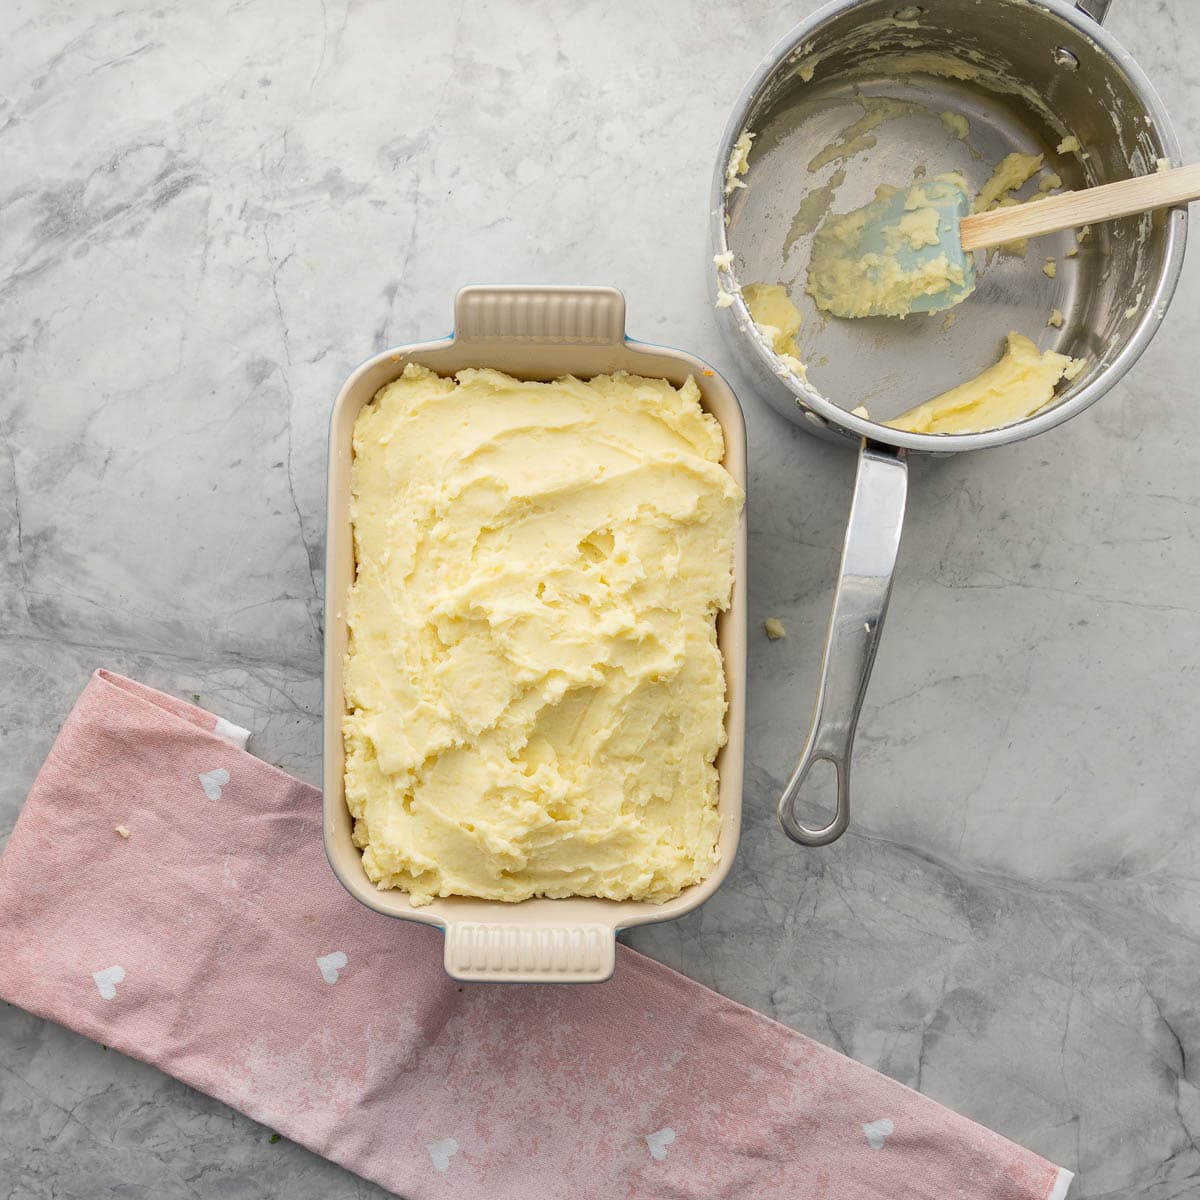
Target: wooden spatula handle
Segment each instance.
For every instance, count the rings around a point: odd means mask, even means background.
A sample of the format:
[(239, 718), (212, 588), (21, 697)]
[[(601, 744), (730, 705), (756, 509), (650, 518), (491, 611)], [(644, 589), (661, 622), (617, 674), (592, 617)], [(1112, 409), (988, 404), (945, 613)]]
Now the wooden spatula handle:
[(1200, 163), (1078, 191), (1070, 191), (1038, 201), (973, 215), (962, 220), (960, 229), (963, 250), (982, 249), (1010, 241), (1100, 222), (1200, 198)]

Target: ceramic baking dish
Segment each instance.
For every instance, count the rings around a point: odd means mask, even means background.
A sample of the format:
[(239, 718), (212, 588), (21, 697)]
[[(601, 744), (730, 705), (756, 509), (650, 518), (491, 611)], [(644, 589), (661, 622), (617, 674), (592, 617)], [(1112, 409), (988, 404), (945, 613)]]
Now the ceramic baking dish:
[(701, 360), (677, 350), (631, 342), (624, 337), (625, 301), (619, 290), (601, 287), (480, 286), (464, 288), (455, 299), (455, 332), (446, 339), (388, 350), (363, 363), (343, 385), (332, 412), (328, 466), (324, 710), (324, 840), (329, 861), (339, 880), (354, 897), (378, 912), (443, 928), (445, 970), (455, 979), (533, 982), (592, 982), (607, 979), (614, 968), (616, 932), (623, 928), (674, 918), (697, 907), (716, 890), (732, 864), (739, 836), (743, 758), (746, 657), (746, 526), (743, 512), (736, 543), (731, 607), (718, 618), (718, 639), (725, 661), (728, 694), (727, 741), (719, 756), (719, 862), (710, 876), (665, 904), (585, 898), (533, 899), (515, 903), (452, 897), (414, 908), (406, 892), (377, 889), (366, 876), (352, 838), (352, 819), (344, 801), (343, 719), (343, 669), (348, 640), (344, 602), (355, 571), (349, 507), (353, 425), (360, 410), (412, 360), (446, 376), (470, 366), (492, 367), (525, 379), (549, 380), (570, 374), (586, 378), (620, 369), (681, 384), (691, 375), (700, 387), (703, 405), (722, 425), (726, 446), (724, 465), (743, 488), (746, 483), (746, 442), (742, 411), (730, 386)]

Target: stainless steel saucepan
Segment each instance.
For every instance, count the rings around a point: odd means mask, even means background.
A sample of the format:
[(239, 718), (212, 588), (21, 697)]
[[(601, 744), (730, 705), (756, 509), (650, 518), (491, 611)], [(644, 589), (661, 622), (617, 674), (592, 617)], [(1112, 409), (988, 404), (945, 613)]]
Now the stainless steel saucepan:
[[(981, 274), (978, 290), (949, 323), (941, 317), (826, 321), (803, 290), (813, 231), (823, 209), (845, 212), (870, 201), (878, 184), (959, 169), (977, 189), (1009, 151), (1040, 152), (1066, 188), (1100, 184), (1155, 170), (1159, 160), (1180, 161), (1178, 142), (1162, 104), (1139, 66), (1102, 25), (1109, 0), (936, 0), (834, 0), (777, 44), (743, 90), (725, 132), (713, 182), (711, 239), (714, 255), (734, 254), (731, 269), (713, 273), (713, 293), (733, 291), (734, 302), (718, 312), (741, 360), (756, 375), (763, 398), (790, 420), (833, 441), (858, 444), (860, 459), (813, 718), (806, 745), (778, 808), (787, 835), (811, 847), (835, 841), (848, 826), (851, 747), (886, 609), (904, 516), (909, 451), (939, 454), (997, 446), (1039, 434), (1076, 415), (1104, 395), (1136, 361), (1157, 330), (1176, 286), (1185, 245), (1187, 210), (1171, 209), (1096, 226), (1080, 243), (1072, 230), (1030, 243), (1027, 257), (999, 256)], [(1010, 329), (1088, 363), (1050, 405), (1023, 421), (986, 432), (951, 436), (905, 433), (879, 424), (995, 363)], [(810, 371), (807, 382), (790, 372), (758, 333), (737, 287), (750, 282), (782, 283), (805, 317), (799, 344)], [(822, 759), (837, 768), (837, 809), (827, 826), (812, 829), (799, 819), (795, 805), (810, 767)], [(754, 135), (745, 185), (726, 193), (727, 166), (744, 131)], [(944, 112), (968, 118), (966, 138), (959, 123), (941, 119)], [(1063, 314), (1061, 328), (1046, 323), (1055, 308)], [(1043, 269), (1049, 255), (1057, 261), (1053, 279)], [(864, 405), (871, 420), (850, 412)]]

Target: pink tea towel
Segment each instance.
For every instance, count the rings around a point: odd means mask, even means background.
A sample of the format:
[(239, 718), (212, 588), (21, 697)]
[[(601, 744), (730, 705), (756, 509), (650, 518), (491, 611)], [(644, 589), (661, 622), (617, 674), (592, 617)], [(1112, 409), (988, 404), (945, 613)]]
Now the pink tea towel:
[(624, 948), (611, 981), (596, 985), (460, 985), (444, 976), (439, 933), (366, 910), (342, 890), (324, 859), (319, 793), (242, 750), (236, 729), (203, 711), (107, 672), (97, 672), (70, 713), (0, 858), (0, 997), (158, 1067), (409, 1200), (950, 1200), (1044, 1200), (1065, 1195), (1071, 1174), (903, 1086)]

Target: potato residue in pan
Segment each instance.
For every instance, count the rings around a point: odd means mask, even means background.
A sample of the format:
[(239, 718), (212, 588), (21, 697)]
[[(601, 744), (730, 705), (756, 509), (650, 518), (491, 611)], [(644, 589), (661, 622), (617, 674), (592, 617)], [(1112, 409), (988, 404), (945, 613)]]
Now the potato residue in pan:
[(1009, 333), (1005, 355), (998, 362), (974, 378), (884, 423), (891, 428), (921, 434), (961, 434), (982, 432), (1008, 425), (1032, 415), (1049, 403), (1060, 380), (1073, 380), (1086, 365), (1085, 361), (1052, 351), (1041, 352), (1029, 338), (1017, 333)]
[(751, 317), (760, 336), (785, 366), (802, 380), (807, 380), (807, 368), (801, 359), (796, 337), (801, 327), (802, 317), (783, 286), (776, 284), (750, 283), (741, 290)]

